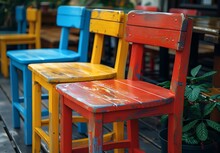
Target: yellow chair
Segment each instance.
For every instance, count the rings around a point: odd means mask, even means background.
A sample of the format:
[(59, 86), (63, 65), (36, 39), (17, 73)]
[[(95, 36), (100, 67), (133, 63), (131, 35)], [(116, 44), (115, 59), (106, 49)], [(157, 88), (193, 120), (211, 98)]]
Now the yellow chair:
[[(32, 73), (32, 80), (33, 88), (32, 86), (33, 99), (32, 103), (33, 117), (33, 134), (32, 153), (40, 153), (40, 143), (41, 139), (45, 141), (49, 147), (49, 152), (55, 153), (59, 152), (59, 95), (55, 88), (58, 83), (77, 82), (84, 81), (99, 80), (116, 78), (120, 79), (124, 78), (125, 72), (125, 67), (127, 58), (128, 48), (128, 44), (125, 40), (124, 31), (125, 30), (126, 16), (123, 11), (94, 9), (91, 14), (90, 27), (90, 32), (94, 33), (94, 40), (91, 61), (90, 63), (71, 62), (61, 63), (53, 63), (31, 64), (28, 66)], [(104, 38), (106, 35), (118, 38), (118, 45), (116, 51), (115, 63), (113, 68), (107, 65), (101, 64), (101, 60), (103, 52)], [(49, 107), (49, 135), (41, 128), (46, 124), (46, 120), (42, 120), (41, 115), (41, 86), (48, 90), (49, 99), (48, 103)], [(114, 141), (124, 139), (124, 131), (123, 133), (124, 123), (114, 123), (114, 130), (119, 132), (115, 132), (113, 137)], [(81, 139), (72, 144), (75, 146), (78, 146), (82, 144), (87, 144), (89, 140), (85, 141)], [(73, 122), (87, 122), (87, 120), (78, 116), (73, 118)], [(116, 150), (116, 152), (123, 152), (123, 150)]]
[(28, 8), (27, 11), (27, 16), (26, 16), (28, 24), (29, 24), (29, 30), (27, 34), (16, 34), (4, 35), (0, 35), (0, 43), (1, 61), (1, 71), (4, 77), (8, 77), (9, 74), (8, 69), (8, 59), (6, 55), (6, 51), (7, 45), (14, 45), (25, 44), (29, 44), (30, 48), (31, 47), (33, 46), (30, 46), (35, 44), (36, 49), (41, 47), (40, 40), (41, 19), (41, 13), (39, 10), (32, 8)]

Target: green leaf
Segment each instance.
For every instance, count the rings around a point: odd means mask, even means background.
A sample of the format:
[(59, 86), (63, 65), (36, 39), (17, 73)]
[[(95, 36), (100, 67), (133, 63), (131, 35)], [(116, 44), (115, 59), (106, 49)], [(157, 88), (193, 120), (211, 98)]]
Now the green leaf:
[(194, 77), (197, 75), (202, 66), (200, 65), (197, 66), (191, 70), (191, 75)]
[(191, 94), (192, 90), (193, 89), (189, 86), (187, 86), (186, 85), (185, 90), (184, 96), (187, 97)]
[(220, 124), (211, 120), (206, 120), (207, 123), (209, 127), (213, 128), (214, 129), (219, 132), (220, 132)]
[(183, 133), (182, 140), (183, 141), (188, 144), (193, 144), (191, 145), (195, 144), (198, 144), (199, 143), (197, 139), (193, 136), (191, 136), (187, 134)]
[(212, 112), (216, 105), (216, 103), (210, 103), (206, 105), (205, 104), (204, 112), (204, 116), (208, 115)]
[(200, 88), (198, 87), (194, 87), (196, 88), (193, 88), (192, 92), (187, 96), (189, 97), (187, 97), (189, 101), (193, 102), (197, 100), (199, 96), (200, 92)]
[(170, 88), (170, 81), (166, 81), (162, 82), (157, 84), (157, 85), (168, 89)]
[(183, 127), (182, 131), (185, 132), (189, 131), (189, 130), (195, 126), (198, 121), (199, 120), (195, 120), (191, 122), (184, 126)]
[(168, 119), (168, 115), (162, 115), (161, 118), (161, 123), (166, 123)]
[(189, 111), (190, 115), (189, 117), (192, 119), (198, 119), (202, 118), (201, 110), (200, 105), (201, 104), (197, 103), (190, 106), (190, 113)]
[(206, 141), (208, 137), (208, 131), (204, 122), (202, 122), (197, 126), (196, 131), (196, 135), (200, 141)]
[(204, 78), (210, 77), (217, 73), (217, 71), (211, 71), (209, 72), (208, 72), (204, 74), (201, 76), (199, 77), (202, 79), (206, 79)]
[(210, 95), (210, 99), (217, 100), (215, 99), (220, 99), (220, 94), (216, 94), (211, 96)]

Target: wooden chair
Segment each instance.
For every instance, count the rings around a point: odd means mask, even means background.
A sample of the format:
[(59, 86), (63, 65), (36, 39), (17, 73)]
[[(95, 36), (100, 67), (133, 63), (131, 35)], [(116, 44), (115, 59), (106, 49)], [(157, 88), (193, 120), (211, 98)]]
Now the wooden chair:
[[(90, 32), (94, 33), (94, 41), (92, 53), (91, 62), (89, 63), (70, 62), (62, 63), (54, 63), (32, 64), (28, 66), (32, 73), (33, 83), (32, 81), (33, 86), (32, 90), (33, 96), (33, 143), (32, 147), (34, 152), (40, 152), (40, 139), (44, 140), (48, 145), (49, 151), (55, 153), (59, 152), (59, 112), (59, 95), (55, 88), (58, 83), (65, 82), (77, 82), (95, 80), (100, 80), (114, 78), (124, 78), (125, 66), (127, 57), (128, 47), (128, 43), (125, 42), (124, 35), (124, 30), (126, 15), (121, 11), (108, 10), (94, 9), (91, 14), (90, 27)], [(103, 47), (104, 45), (104, 36), (110, 36), (118, 38), (118, 42), (116, 59), (115, 63), (114, 68), (101, 64), (101, 58), (104, 51)], [(44, 87), (49, 93), (49, 134), (45, 133), (42, 128), (44, 122), (41, 118), (41, 101), (40, 97), (41, 93), (41, 87)], [(87, 120), (81, 117), (77, 116), (73, 118), (73, 122), (87, 122)], [(74, 142), (74, 145), (78, 146), (83, 143), (84, 145), (88, 143), (88, 138), (86, 142), (81, 140)], [(122, 139), (123, 135), (123, 131), (120, 133), (115, 133), (115, 139)], [(119, 123), (114, 126), (123, 130), (123, 123)], [(110, 133), (110, 137), (106, 136), (107, 139), (111, 138), (112, 135)]]
[(0, 35), (5, 34), (12, 34), (19, 33), (17, 34), (26, 33), (26, 11), (24, 6), (16, 6), (15, 11), (15, 17), (17, 24), (17, 30), (15, 31), (0, 31)]
[(170, 8), (169, 11), (171, 13), (183, 13), (189, 16), (194, 16), (198, 15), (198, 11), (195, 9), (188, 9), (174, 8)]
[[(147, 53), (150, 54), (149, 59), (150, 57), (149, 62), (149, 68), (152, 73), (154, 71), (155, 63), (155, 59), (157, 52), (153, 51), (155, 50), (159, 50), (158, 46), (157, 48), (147, 45), (149, 46), (145, 45), (145, 48), (144, 55), (142, 56), (146, 57), (148, 55), (146, 55)], [(141, 10), (154, 12), (158, 12), (160, 9), (156, 6), (150, 6), (138, 5), (134, 8), (137, 10)], [(144, 72), (146, 68), (145, 63), (146, 65), (145, 59), (144, 57), (143, 62), (143, 70)]]
[(34, 43), (36, 48), (40, 48), (41, 47), (40, 42), (40, 37), (41, 19), (41, 13), (39, 10), (32, 8), (28, 8), (27, 11), (27, 21), (29, 24), (29, 32), (26, 34), (20, 34), (2, 35), (0, 37), (0, 43), (1, 61), (1, 71), (4, 77), (8, 77), (8, 59), (6, 55), (6, 49), (7, 45), (13, 45), (28, 44), (33, 45)]
[[(25, 144), (32, 144), (32, 82), (32, 76), (31, 72), (28, 68), (28, 64), (35, 63), (57, 62), (72, 61), (80, 61), (84, 62), (87, 61), (87, 55), (89, 36), (90, 11), (89, 11), (83, 7), (65, 6), (58, 7), (57, 25), (62, 27), (62, 29), (59, 48), (43, 49), (34, 49), (14, 51), (9, 51), (7, 54), (10, 59), (10, 76), (11, 86), (13, 114), (13, 128), (20, 128), (20, 121), (19, 112), (24, 118)], [(69, 32), (70, 28), (76, 28), (80, 30), (80, 36), (78, 46), (79, 49), (77, 51), (67, 50), (68, 44), (68, 40)], [(21, 70), (23, 74), (23, 97), (19, 96), (19, 88), (18, 71), (16, 70)], [(47, 100), (47, 96), (44, 95), (42, 98)]]
[[(184, 89), (185, 89), (191, 38), (192, 32), (192, 20), (187, 18), (184, 14), (161, 13), (147, 12), (134, 10), (134, 11), (129, 12), (126, 30), (126, 40), (132, 44), (128, 78), (127, 80), (120, 79), (85, 82), (60, 84), (55, 87), (61, 95), (61, 153), (68, 153), (72, 152), (72, 126), (71, 114), (73, 110), (77, 112), (88, 119), (89, 147), (89, 153), (102, 153), (102, 151), (117, 148), (129, 148), (129, 152), (142, 153), (144, 152), (139, 150), (138, 135), (138, 121), (137, 119), (150, 116), (155, 116), (165, 114), (169, 114), (168, 133), (168, 153), (181, 153), (181, 143), (182, 129), (181, 125), (184, 99)], [(176, 50), (176, 54), (170, 90), (143, 81), (139, 81), (142, 65), (142, 57), (143, 49), (145, 44), (169, 48)], [(103, 143), (102, 139), (103, 125), (105, 123), (117, 122), (127, 121), (128, 138), (122, 141)], [(73, 149), (73, 152), (80, 153), (88, 152), (88, 148), (78, 148)]]
[(141, 5), (137, 5), (136, 7), (135, 5), (135, 10), (142, 10), (147, 11), (158, 12), (159, 10), (160, 9), (156, 6), (147, 6)]

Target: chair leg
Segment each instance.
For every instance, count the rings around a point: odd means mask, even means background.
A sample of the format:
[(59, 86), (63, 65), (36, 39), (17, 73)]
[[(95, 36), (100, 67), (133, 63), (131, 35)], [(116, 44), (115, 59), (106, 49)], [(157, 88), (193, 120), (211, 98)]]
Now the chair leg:
[[(124, 122), (116, 122), (114, 123), (113, 124), (113, 130), (115, 134), (114, 141), (124, 140)], [(124, 153), (124, 149), (114, 149), (114, 153)]]
[(127, 121), (127, 127), (128, 139), (130, 140), (130, 144), (129, 153), (134, 153), (135, 150), (139, 149), (139, 143), (138, 128), (138, 120), (136, 119), (131, 120)]
[(103, 124), (102, 117), (103, 117), (102, 114), (91, 114), (90, 118), (89, 119), (88, 129), (89, 143), (89, 153), (102, 153), (103, 139), (103, 131), (102, 126), (103, 126), (102, 122)]
[(72, 109), (71, 109), (65, 105), (64, 104), (63, 100), (61, 100), (61, 117), (62, 115), (61, 120), (61, 141), (60, 145), (61, 153), (71, 153), (72, 151), (72, 116), (71, 118), (72, 113)]
[(0, 41), (0, 45), (1, 49), (0, 47), (1, 57), (1, 70), (4, 77), (8, 77), (9, 76), (8, 72), (9, 74), (8, 69), (8, 59), (6, 55), (6, 43), (4, 41)]
[(27, 145), (31, 145), (32, 143), (32, 95), (31, 91), (32, 87), (31, 72), (25, 64), (25, 67), (23, 71), (23, 82), (24, 98), (25, 111), (24, 116), (24, 128), (25, 140), (25, 144)]
[(85, 123), (77, 123), (78, 128), (78, 132), (81, 133), (86, 133), (87, 131), (87, 124)]
[(41, 47), (41, 42), (40, 37), (36, 39), (35, 49), (36, 47), (36, 49), (40, 49)]
[(11, 75), (10, 80), (11, 89), (12, 101), (12, 116), (13, 128), (20, 128), (20, 121), (19, 112), (17, 108), (16, 109), (16, 105), (20, 105), (19, 100), (19, 91), (18, 78), (18, 74), (16, 70), (16, 68), (13, 64), (11, 60), (10, 65), (10, 77)]
[(55, 85), (51, 85), (50, 89), (49, 90), (49, 139), (50, 143), (49, 148), (49, 152), (54, 153), (59, 153), (59, 95), (57, 91), (56, 90)]
[(171, 114), (169, 115), (168, 124), (168, 152), (171, 153), (182, 153), (182, 128), (181, 124), (182, 118), (181, 119), (180, 115), (175, 114)]
[(35, 81), (35, 77), (34, 75), (32, 76), (33, 82), (32, 80), (33, 85), (32, 92), (33, 96), (32, 103), (32, 114), (33, 118), (32, 122), (33, 128), (32, 134), (33, 132), (32, 139), (32, 153), (40, 153), (40, 145), (41, 139), (40, 137), (35, 131), (36, 128), (41, 128), (41, 102), (40, 104), (41, 100), (41, 88), (40, 84), (39, 84)]

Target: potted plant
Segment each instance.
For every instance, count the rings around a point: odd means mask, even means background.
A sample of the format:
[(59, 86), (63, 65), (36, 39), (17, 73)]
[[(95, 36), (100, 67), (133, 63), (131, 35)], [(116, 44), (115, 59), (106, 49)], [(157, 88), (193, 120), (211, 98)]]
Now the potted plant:
[[(207, 96), (203, 93), (208, 93), (211, 85), (207, 80), (217, 72), (215, 71), (211, 71), (206, 73), (202, 75), (199, 74), (202, 66), (200, 65), (191, 70), (191, 76), (187, 77), (187, 84), (185, 89), (184, 100), (183, 122), (182, 135), (182, 140), (183, 146), (182, 153), (199, 153), (218, 152), (219, 137), (220, 131), (220, 124), (214, 121), (210, 120), (210, 115), (212, 111), (216, 108), (220, 111), (220, 102), (217, 100), (220, 99), (220, 95)], [(167, 153), (166, 149), (167, 131), (163, 129), (160, 133), (160, 137), (162, 141), (162, 148), (162, 153)], [(168, 81), (158, 84), (164, 87), (169, 88), (170, 83), (171, 82)], [(167, 121), (167, 116), (162, 116), (162, 121), (163, 123)], [(163, 145), (165, 145), (165, 148), (163, 148)]]

